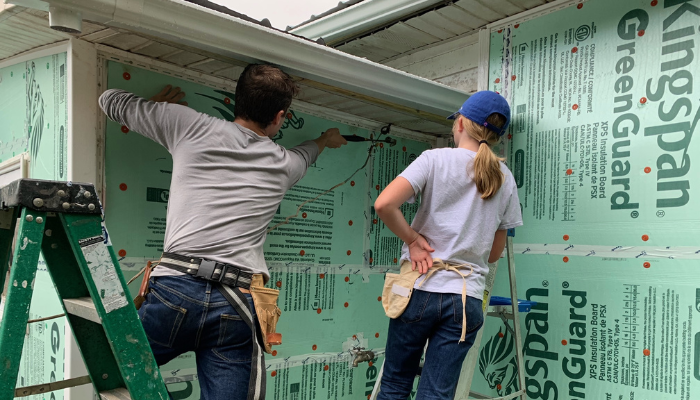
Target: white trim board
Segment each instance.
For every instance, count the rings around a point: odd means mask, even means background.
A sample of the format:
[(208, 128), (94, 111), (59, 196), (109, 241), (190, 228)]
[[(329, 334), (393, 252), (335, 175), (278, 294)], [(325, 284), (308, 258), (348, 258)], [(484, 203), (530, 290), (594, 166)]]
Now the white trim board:
[(17, 179), (29, 178), (29, 152), (24, 152), (0, 163), (0, 186), (4, 186)]
[(481, 91), (488, 90), (489, 84), (489, 75), (490, 53), (490, 31), (487, 29), (483, 29), (479, 31), (479, 53), (478, 76), (477, 90)]
[(95, 78), (97, 73), (97, 54), (93, 44), (77, 39), (71, 38), (68, 42), (67, 64), (68, 68), (67, 84), (68, 88), (68, 108), (67, 129), (69, 133), (67, 155), (68, 162), (67, 179), (71, 181), (92, 183), (96, 185), (98, 178), (97, 163), (97, 144), (96, 127), (98, 115), (97, 96), (97, 83)]

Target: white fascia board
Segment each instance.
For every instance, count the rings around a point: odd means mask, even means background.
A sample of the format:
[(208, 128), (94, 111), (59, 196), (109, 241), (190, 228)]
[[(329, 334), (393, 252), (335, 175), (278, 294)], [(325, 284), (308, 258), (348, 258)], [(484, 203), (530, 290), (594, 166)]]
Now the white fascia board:
[(395, 20), (435, 4), (441, 3), (443, 0), (365, 0), (357, 4), (301, 26), (289, 32), (315, 40), (322, 37), (327, 43), (350, 37), (356, 34)]
[[(468, 94), (433, 81), (422, 78), (275, 30), (219, 13), (179, 0), (51, 0), (52, 6), (58, 6), (82, 13), (83, 18), (110, 26), (157, 37), (171, 42), (193, 47), (246, 62), (265, 62), (279, 65), (290, 74), (416, 110), (437, 115), (449, 115), (461, 105)], [(18, 5), (33, 5), (36, 0), (9, 0)]]

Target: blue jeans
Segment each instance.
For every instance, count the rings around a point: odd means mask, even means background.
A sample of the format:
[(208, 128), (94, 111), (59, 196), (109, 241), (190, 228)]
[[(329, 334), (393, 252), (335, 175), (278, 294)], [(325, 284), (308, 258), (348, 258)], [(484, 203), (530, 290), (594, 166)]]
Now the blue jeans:
[[(415, 400), (445, 400), (454, 398), (462, 364), (483, 322), (482, 301), (468, 296), (464, 311), (462, 307), (461, 295), (435, 293), (418, 290), (414, 290), (404, 313), (398, 318), (390, 320), (383, 373), (377, 400), (406, 400), (411, 393), (427, 340), (428, 346)], [(460, 343), (463, 311), (467, 313), (467, 332), (464, 342)]]
[[(195, 353), (202, 400), (246, 400), (250, 378), (253, 347), (252, 333), (250, 329), (216, 287), (210, 282), (188, 276), (174, 276), (172, 277), (155, 277), (150, 279), (150, 291), (138, 313), (158, 365), (165, 364), (181, 354), (191, 351)], [(246, 294), (249, 303), (254, 313), (251, 296)]]

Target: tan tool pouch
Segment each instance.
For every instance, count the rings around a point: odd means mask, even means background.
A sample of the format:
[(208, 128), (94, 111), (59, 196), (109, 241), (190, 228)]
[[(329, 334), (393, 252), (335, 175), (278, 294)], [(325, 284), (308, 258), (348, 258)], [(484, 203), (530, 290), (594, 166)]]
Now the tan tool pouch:
[(385, 274), (385, 281), (382, 296), (382, 304), (385, 310), (386, 315), (393, 319), (397, 318), (402, 315), (408, 304), (416, 281), (420, 276), (419, 272), (411, 270), (411, 261), (403, 261), (399, 274), (389, 273)]
[(264, 344), (264, 349), (266, 353), (271, 353), (271, 345), (282, 345), (282, 335), (276, 332), (277, 324), (281, 315), (281, 311), (277, 304), (279, 294), (279, 290), (264, 287), (263, 279), (262, 275), (255, 274), (250, 287), (250, 291), (259, 323)]
[[(382, 302), (387, 316), (394, 319), (399, 317), (405, 310), (408, 304), (416, 282), (421, 275), (418, 271), (413, 271), (411, 261), (404, 261), (401, 267), (400, 274), (386, 274), (384, 289), (383, 288)], [(460, 275), (463, 280), (463, 284), (461, 296), (463, 310), (466, 308), (466, 292), (467, 288), (466, 279), (473, 272), (473, 268), (466, 263), (458, 265), (450, 264), (444, 262), (437, 258), (433, 260), (433, 265), (427, 273), (426, 277), (419, 285), (419, 287), (432, 276), (435, 272), (442, 270), (450, 270)], [(463, 311), (462, 332), (460, 342), (465, 341), (467, 319), (466, 311)], [(470, 271), (465, 275), (459, 269), (466, 269)]]
[(149, 293), (149, 281), (151, 273), (155, 266), (151, 261), (148, 261), (147, 265), (144, 272), (141, 284), (138, 295), (134, 299), (134, 305), (138, 311), (145, 300), (145, 296)]

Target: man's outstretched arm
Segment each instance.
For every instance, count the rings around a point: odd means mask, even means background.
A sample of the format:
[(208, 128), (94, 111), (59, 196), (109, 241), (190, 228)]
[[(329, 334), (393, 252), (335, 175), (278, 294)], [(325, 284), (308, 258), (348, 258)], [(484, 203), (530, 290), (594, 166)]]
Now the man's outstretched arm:
[(162, 92), (153, 96), (150, 101), (120, 89), (109, 89), (102, 94), (99, 99), (99, 105), (108, 117), (112, 120), (163, 145), (167, 150), (172, 151), (183, 137), (196, 132), (196, 127), (209, 117), (185, 106), (184, 101), (177, 105), (186, 95), (177, 88), (173, 89), (167, 86)]
[(289, 152), (296, 161), (290, 173), (290, 187), (294, 185), (305, 175), (307, 170), (316, 160), (319, 154), (326, 148), (338, 148), (348, 143), (340, 134), (338, 128), (330, 128), (322, 134), (319, 138), (302, 143), (290, 149)]
[(326, 148), (338, 148), (342, 146), (347, 144), (347, 140), (341, 136), (338, 128), (331, 128), (326, 131), (317, 139), (313, 140), (317, 145), (319, 149), (319, 154)]

